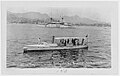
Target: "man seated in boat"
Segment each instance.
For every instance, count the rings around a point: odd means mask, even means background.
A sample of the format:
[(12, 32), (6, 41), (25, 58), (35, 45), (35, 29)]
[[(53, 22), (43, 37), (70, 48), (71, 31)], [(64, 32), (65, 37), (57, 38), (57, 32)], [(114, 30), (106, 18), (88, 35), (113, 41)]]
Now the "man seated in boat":
[(86, 35), (82, 40), (81, 45), (87, 45), (88, 39), (88, 35)]
[(38, 38), (38, 44), (41, 44), (41, 40), (42, 39)]
[(64, 46), (64, 39), (60, 39), (59, 47), (60, 46)]
[(80, 45), (79, 40), (80, 39), (76, 39), (75, 42), (75, 46), (79, 46)]
[(78, 46), (79, 44), (79, 39), (77, 38), (73, 39), (72, 38), (72, 42), (73, 46)]
[(86, 35), (85, 38), (84, 45), (87, 45), (88, 41), (88, 35)]

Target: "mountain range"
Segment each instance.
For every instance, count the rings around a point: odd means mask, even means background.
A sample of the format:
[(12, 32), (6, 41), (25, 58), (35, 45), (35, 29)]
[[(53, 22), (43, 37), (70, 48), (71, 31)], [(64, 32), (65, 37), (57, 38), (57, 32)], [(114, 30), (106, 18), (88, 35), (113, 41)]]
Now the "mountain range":
[[(50, 22), (50, 16), (47, 14), (42, 14), (39, 12), (33, 12), (19, 13), (15, 13), (8, 11), (7, 12), (7, 22), (10, 23), (14, 22), (12, 23), (17, 22), (21, 22), (19, 21), (26, 22), (33, 22), (38, 21), (42, 23), (43, 22), (47, 22), (45, 23)], [(63, 21), (66, 22), (74, 24), (89, 24), (102, 23), (96, 20), (94, 20), (87, 18), (82, 18), (77, 15), (73, 16), (63, 16)], [(60, 18), (56, 17), (52, 18), (55, 20), (60, 20)]]

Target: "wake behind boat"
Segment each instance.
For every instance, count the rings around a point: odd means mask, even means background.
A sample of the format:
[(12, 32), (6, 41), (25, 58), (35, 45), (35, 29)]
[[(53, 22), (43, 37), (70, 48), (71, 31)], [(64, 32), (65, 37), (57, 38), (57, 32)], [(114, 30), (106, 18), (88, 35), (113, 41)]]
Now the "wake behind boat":
[(87, 43), (87, 36), (85, 37), (57, 37), (53, 36), (52, 41), (51, 43), (43, 42), (38, 41), (41, 42), (39, 44), (27, 45), (22, 49), (24, 49), (24, 53), (30, 52), (34, 52), (47, 51), (56, 51), (67, 50), (80, 49), (84, 49), (88, 48)]

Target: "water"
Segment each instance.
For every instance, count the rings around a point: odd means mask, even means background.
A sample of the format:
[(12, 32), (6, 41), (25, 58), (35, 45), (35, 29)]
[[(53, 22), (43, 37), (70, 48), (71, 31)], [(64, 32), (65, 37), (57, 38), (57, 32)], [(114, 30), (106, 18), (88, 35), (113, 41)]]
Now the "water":
[[(72, 29), (64, 28), (63, 29), (57, 28), (45, 28), (30, 24), (8, 24), (7, 27), (7, 64), (7, 68), (111, 68), (111, 29), (110, 27), (106, 27), (84, 26), (77, 27), (76, 29)], [(89, 47), (87, 51), (87, 49), (73, 50), (69, 50), (58, 52), (60, 51), (55, 51), (35, 52), (31, 53), (23, 54), (23, 47), (26, 45), (30, 44), (34, 44), (38, 43), (38, 40), (39, 36), (42, 40), (43, 41), (51, 41), (53, 35), (56, 36), (77, 36), (84, 37), (87, 33), (89, 36), (89, 40), (88, 45)]]

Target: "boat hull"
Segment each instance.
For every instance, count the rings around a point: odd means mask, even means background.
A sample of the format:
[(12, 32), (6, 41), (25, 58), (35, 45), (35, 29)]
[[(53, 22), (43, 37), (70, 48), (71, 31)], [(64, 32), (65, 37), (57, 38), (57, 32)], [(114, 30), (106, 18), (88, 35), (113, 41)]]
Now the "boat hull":
[(86, 45), (82, 45), (78, 46), (70, 46), (58, 47), (59, 46), (55, 47), (24, 47), (24, 53), (31, 52), (35, 52), (48, 51), (55, 51), (68, 50), (81, 49), (87, 49), (89, 47)]

